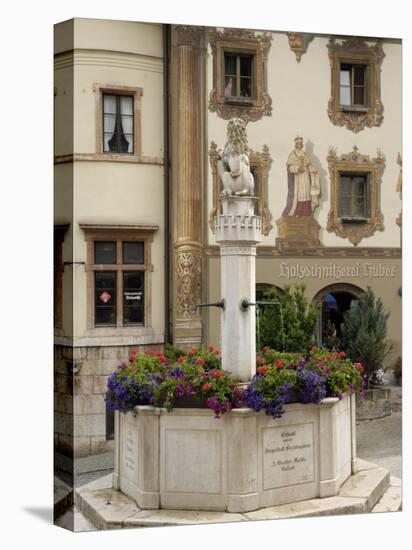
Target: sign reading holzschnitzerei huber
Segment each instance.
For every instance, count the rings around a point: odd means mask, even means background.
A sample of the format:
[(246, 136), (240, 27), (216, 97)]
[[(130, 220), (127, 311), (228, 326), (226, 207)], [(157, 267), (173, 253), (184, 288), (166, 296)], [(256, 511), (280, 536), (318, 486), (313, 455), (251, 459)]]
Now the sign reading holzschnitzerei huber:
[(314, 479), (313, 423), (305, 423), (286, 427), (266, 428), (263, 432), (263, 481), (264, 489), (271, 489), (310, 482)]

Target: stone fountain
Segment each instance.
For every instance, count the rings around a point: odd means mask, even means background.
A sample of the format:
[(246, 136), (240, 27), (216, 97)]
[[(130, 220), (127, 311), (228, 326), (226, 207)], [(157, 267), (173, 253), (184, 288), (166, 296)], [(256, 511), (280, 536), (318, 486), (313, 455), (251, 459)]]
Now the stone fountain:
[[(141, 509), (208, 510), (242, 512), (309, 499), (336, 495), (347, 478), (356, 471), (355, 404), (354, 396), (345, 399), (327, 398), (320, 405), (286, 404), (284, 417), (275, 419), (247, 408), (236, 409), (217, 420), (209, 409), (175, 409), (168, 413), (166, 409), (150, 406), (137, 406), (134, 413), (121, 414), (116, 411), (115, 430), (115, 456), (114, 487), (132, 498)], [(216, 220), (216, 233), (221, 255), (221, 286), (222, 300), (217, 305), (221, 306), (222, 367), (240, 381), (249, 382), (256, 369), (255, 328), (255, 269), (256, 247), (260, 241), (261, 221), (255, 213), (254, 183), (249, 164), (245, 122), (233, 118), (228, 124), (228, 139), (218, 163), (218, 171), (222, 183), (221, 210)]]

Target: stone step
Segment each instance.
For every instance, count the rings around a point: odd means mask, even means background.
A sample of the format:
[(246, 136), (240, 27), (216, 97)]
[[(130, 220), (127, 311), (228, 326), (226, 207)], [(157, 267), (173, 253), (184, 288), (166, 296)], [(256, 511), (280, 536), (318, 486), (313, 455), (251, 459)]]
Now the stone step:
[[(381, 497), (389, 486), (390, 482), (390, 475), (389, 471), (382, 467), (374, 467), (372, 468), (368, 467), (349, 477), (347, 481), (342, 486), (339, 492), (339, 496), (344, 497), (359, 498), (364, 500), (364, 512), (369, 512)], [(371, 463), (365, 463), (369, 465)]]
[(140, 527), (163, 526), (245, 521), (271, 519), (324, 516), (385, 511), (393, 510), (399, 504), (396, 495), (400, 494), (400, 480), (391, 477), (387, 470), (366, 461), (358, 460), (358, 474), (351, 476), (342, 486), (339, 494), (333, 497), (319, 498), (266, 508), (246, 513), (236, 513), (188, 510), (140, 510), (134, 501), (112, 488), (112, 475), (103, 477), (79, 488), (75, 492), (75, 504), (88, 520), (92, 522), (97, 529), (111, 529)]
[(400, 479), (391, 476), (390, 481), (390, 485), (372, 509), (371, 512), (375, 513), (384, 512), (396, 512), (402, 510), (402, 484)]

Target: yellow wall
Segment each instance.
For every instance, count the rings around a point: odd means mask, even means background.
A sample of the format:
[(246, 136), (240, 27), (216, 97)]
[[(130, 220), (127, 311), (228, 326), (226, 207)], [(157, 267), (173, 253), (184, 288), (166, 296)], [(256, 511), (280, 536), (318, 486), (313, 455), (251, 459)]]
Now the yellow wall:
[[(55, 156), (75, 154), (74, 168), (71, 176), (71, 163), (56, 164), (56, 188), (55, 223), (73, 222), (64, 244), (64, 255), (73, 241), (74, 251), (73, 262), (86, 262), (86, 244), (79, 223), (120, 225), (129, 224), (146, 224), (160, 226), (155, 233), (151, 251), (154, 270), (151, 275), (152, 287), (152, 327), (157, 335), (164, 333), (164, 254), (163, 153), (163, 65), (162, 26), (132, 22), (83, 19), (75, 19), (55, 26), (55, 109), (56, 123)], [(97, 152), (96, 135), (96, 85), (142, 87), (141, 108), (141, 153), (149, 162), (122, 162), (94, 160), (89, 157)], [(65, 267), (65, 277), (69, 269), (74, 269), (74, 332), (77, 338), (87, 337), (87, 283), (84, 265), (78, 263), (72, 268)], [(69, 322), (63, 323), (65, 335), (71, 334)], [(72, 200), (72, 221), (67, 210), (68, 200)]]

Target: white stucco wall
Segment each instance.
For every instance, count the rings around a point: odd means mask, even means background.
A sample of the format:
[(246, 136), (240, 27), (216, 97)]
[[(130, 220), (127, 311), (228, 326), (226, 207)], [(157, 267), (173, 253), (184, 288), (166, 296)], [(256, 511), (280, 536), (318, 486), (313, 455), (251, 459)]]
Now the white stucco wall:
[[(402, 151), (401, 134), (402, 114), (401, 110), (402, 72), (401, 41), (383, 41), (384, 56), (381, 75), (381, 97), (384, 108), (384, 119), (380, 127), (366, 128), (356, 134), (345, 127), (334, 126), (327, 115), (331, 77), (327, 46), (328, 36), (314, 36), (299, 64), (290, 48), (286, 33), (272, 33), (272, 40), (268, 58), (268, 93), (272, 100), (272, 116), (264, 116), (258, 121), (249, 123), (247, 128), (249, 147), (255, 151), (261, 151), (263, 145), (267, 144), (273, 161), (269, 172), (268, 191), (269, 209), (273, 216), (273, 222), (280, 218), (286, 204), (287, 190), (286, 160), (294, 147), (294, 139), (298, 134), (304, 137), (305, 148), (321, 179), (321, 192), (320, 203), (314, 214), (321, 227), (320, 240), (326, 246), (353, 246), (349, 241), (325, 230), (330, 202), (330, 182), (327, 158), (330, 145), (336, 148), (338, 155), (350, 152), (356, 144), (360, 153), (376, 157), (377, 148), (381, 149), (386, 158), (386, 165), (382, 180), (380, 205), (384, 216), (385, 232), (378, 232), (361, 242), (361, 246), (400, 246), (400, 231), (395, 221), (401, 208), (399, 194), (395, 192), (399, 169), (396, 161), (398, 153)], [(227, 122), (208, 110), (208, 143), (215, 141), (221, 149), (225, 144)], [(207, 66), (208, 94), (213, 86), (213, 60), (209, 45)], [(276, 225), (269, 234), (261, 240), (263, 245), (274, 245), (276, 236)], [(208, 192), (208, 213), (212, 207), (212, 179), (209, 165)], [(215, 244), (214, 236), (209, 230), (209, 243)]]

